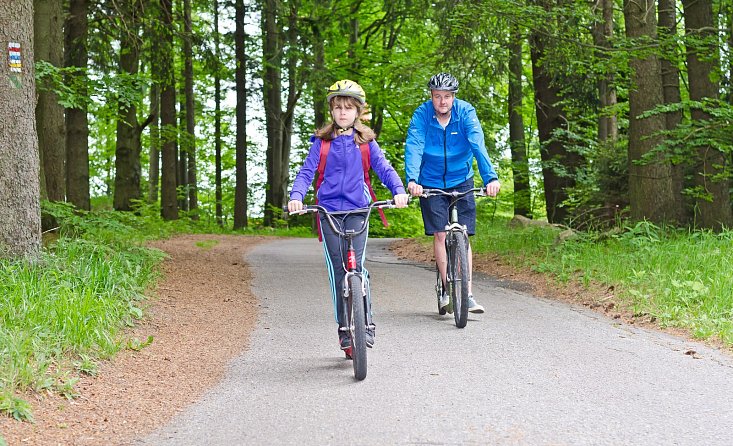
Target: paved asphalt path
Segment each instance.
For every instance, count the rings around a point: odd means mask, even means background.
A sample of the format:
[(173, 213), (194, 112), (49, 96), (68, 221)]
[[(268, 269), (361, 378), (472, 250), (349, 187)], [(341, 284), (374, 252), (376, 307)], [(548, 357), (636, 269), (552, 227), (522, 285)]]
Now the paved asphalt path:
[(135, 444), (144, 445), (579, 445), (733, 445), (733, 360), (717, 351), (689, 341), (617, 323), (585, 309), (535, 297), (485, 277), (475, 277), (474, 292), (487, 311), (484, 315), (471, 315), (466, 329), (456, 329), (451, 316), (438, 316), (433, 295), (434, 272), (424, 266), (400, 262), (386, 250), (387, 240), (370, 239), (367, 266), (371, 273), (377, 337), (375, 347), (369, 351), (367, 379), (355, 382), (351, 364), (338, 349), (336, 326), (327, 289), (322, 250), (314, 239), (289, 239), (259, 245), (245, 257), (254, 272), (254, 292), (261, 302), (261, 313), (248, 350), (232, 362), (223, 382), (166, 426)]

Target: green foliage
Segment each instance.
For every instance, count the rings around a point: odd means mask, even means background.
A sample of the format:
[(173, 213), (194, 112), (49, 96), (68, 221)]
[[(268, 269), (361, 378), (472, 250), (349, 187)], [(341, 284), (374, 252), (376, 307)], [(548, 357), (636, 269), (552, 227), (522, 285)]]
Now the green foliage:
[(40, 60), (35, 62), (35, 74), (38, 91), (50, 91), (57, 95), (59, 103), (66, 108), (84, 108), (89, 101), (87, 81), (78, 75), (84, 74), (82, 69), (75, 67), (64, 68), (55, 66), (47, 61)]
[(704, 231), (691, 231), (659, 226), (647, 221), (621, 227), (609, 233), (589, 233), (559, 244), (555, 241), (557, 229), (537, 227), (510, 230), (500, 220), (492, 224), (480, 221), (480, 227), (472, 241), (474, 251), (500, 254), (518, 267), (529, 267), (563, 281), (573, 281), (581, 285), (598, 284), (612, 285), (616, 288), (619, 298), (631, 304), (637, 316), (644, 316), (666, 326), (686, 329), (701, 339), (715, 338), (733, 346), (733, 278), (729, 273), (733, 260), (733, 232), (727, 231), (718, 234)]
[[(33, 418), (30, 405), (28, 402), (13, 395), (12, 393), (5, 390), (0, 390), (0, 413), (5, 413), (19, 421), (33, 421)], [(0, 446), (8, 446), (4, 439), (0, 435)]]

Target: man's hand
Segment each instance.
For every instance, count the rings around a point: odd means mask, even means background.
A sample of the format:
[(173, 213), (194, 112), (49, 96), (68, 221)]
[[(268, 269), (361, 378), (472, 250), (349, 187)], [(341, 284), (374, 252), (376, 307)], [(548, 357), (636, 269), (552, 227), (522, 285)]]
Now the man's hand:
[(288, 211), (292, 213), (293, 212), (299, 211), (303, 209), (303, 204), (301, 201), (297, 200), (292, 200), (288, 202)]
[(402, 208), (407, 207), (407, 204), (409, 200), (409, 195), (407, 194), (396, 194), (398, 195), (394, 195), (393, 199), (394, 203), (397, 208)]
[(423, 189), (421, 185), (418, 184), (413, 181), (410, 181), (408, 185), (408, 189), (409, 193), (413, 196), (419, 196), (423, 193)]
[(486, 187), (486, 194), (489, 196), (494, 197), (499, 193), (500, 189), (500, 184), (498, 180), (492, 180)]

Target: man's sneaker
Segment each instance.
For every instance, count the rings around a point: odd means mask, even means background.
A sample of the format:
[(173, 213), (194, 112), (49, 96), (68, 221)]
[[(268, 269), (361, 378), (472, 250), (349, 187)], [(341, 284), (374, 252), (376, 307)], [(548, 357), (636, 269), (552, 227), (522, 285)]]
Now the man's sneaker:
[(367, 347), (372, 348), (374, 344), (375, 336), (375, 328), (372, 324), (372, 327), (367, 328), (365, 334), (366, 334), (365, 339), (365, 340)]
[(444, 292), (441, 296), (439, 301), (439, 305), (441, 309), (445, 310), (448, 313), (453, 313), (453, 310), (449, 296)]
[(484, 307), (477, 303), (474, 298), (473, 295), (469, 295), (468, 302), (468, 308), (469, 312), (474, 313), (484, 313)]

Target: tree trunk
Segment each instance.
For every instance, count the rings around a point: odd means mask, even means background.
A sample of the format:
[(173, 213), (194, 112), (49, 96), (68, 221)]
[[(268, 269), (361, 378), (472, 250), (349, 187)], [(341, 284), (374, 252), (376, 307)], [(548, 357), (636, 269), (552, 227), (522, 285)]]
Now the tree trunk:
[[(576, 153), (568, 151), (563, 142), (554, 136), (555, 132), (566, 128), (567, 124), (565, 113), (560, 104), (561, 99), (558, 86), (554, 85), (552, 75), (547, 69), (544, 59), (549, 43), (548, 39), (543, 32), (534, 32), (530, 37), (530, 45), (534, 88), (535, 92), (535, 107), (544, 181), (545, 201), (548, 221), (554, 223), (563, 222), (568, 216), (567, 207), (561, 206), (568, 197), (568, 189), (575, 185), (575, 171), (583, 159)], [(551, 2), (538, 2), (548, 10), (552, 8)]]
[[(80, 209), (90, 210), (89, 157), (89, 126), (87, 114), (87, 103), (85, 100), (80, 108), (66, 108), (66, 184), (67, 200)], [(88, 65), (87, 38), (88, 31), (87, 6), (87, 0), (70, 0), (69, 13), (66, 20), (65, 33), (65, 67), (76, 67), (80, 69), (78, 73), (69, 75), (68, 82), (76, 82), (86, 86), (86, 71)], [(86, 87), (81, 93), (88, 96)]]
[[(40, 163), (34, 113), (36, 99), (33, 42), (33, 0), (0, 0), (0, 41), (4, 47), (0, 49), (3, 53), (0, 69), (0, 101), (3, 105), (0, 109), (0, 257), (37, 259), (41, 247), (40, 185), (39, 179)], [(9, 46), (13, 47), (12, 59), (8, 60)]]
[[(188, 135), (188, 142), (185, 149), (187, 156), (186, 177), (188, 189), (188, 210), (194, 211), (198, 208), (197, 191), (195, 120), (194, 91), (193, 78), (194, 78), (192, 46), (193, 33), (191, 19), (191, 0), (184, 0), (184, 82), (186, 109), (186, 128)], [(196, 212), (193, 212), (193, 218), (197, 217)]]
[[(65, 158), (66, 158), (65, 145), (66, 140), (64, 110), (59, 103), (59, 98), (52, 90), (50, 85), (39, 85), (36, 109), (36, 119), (40, 154), (45, 182), (45, 190), (42, 195), (53, 201), (64, 201), (66, 197)], [(34, 27), (34, 48), (36, 61), (45, 61), (56, 67), (62, 67), (64, 62), (63, 57), (63, 30), (64, 18), (61, 0), (35, 0)]]
[(726, 95), (729, 104), (733, 104), (733, 56), (729, 54), (732, 48), (733, 50), (733, 3), (727, 2), (724, 11), (726, 23), (725, 33), (726, 37), (725, 40), (729, 53), (727, 60), (728, 64), (727, 68), (723, 68), (727, 73), (727, 84)]
[(148, 173), (148, 203), (158, 203), (160, 187), (160, 174), (161, 142), (160, 119), (161, 81), (164, 75), (160, 62), (162, 33), (158, 25), (162, 19), (160, 4), (151, 1), (147, 5), (148, 16), (152, 18), (144, 30), (145, 37), (150, 43), (150, 52), (148, 59), (150, 70), (151, 81), (149, 93), (149, 113), (150, 119), (148, 152), (149, 156)]
[(221, 58), (219, 25), (219, 5), (218, 0), (214, 0), (214, 40), (216, 59), (216, 67), (214, 71), (215, 120), (214, 136), (215, 156), (215, 211), (217, 224), (223, 227), (223, 212), (222, 203), (223, 199), (222, 186), (222, 157), (221, 152), (222, 148), (221, 131), (221, 68), (220, 64)]
[(176, 140), (176, 109), (175, 86), (173, 57), (172, 12), (171, 0), (160, 0), (162, 20), (164, 28), (160, 55), (161, 83), (161, 125), (162, 147), (161, 215), (166, 220), (173, 220), (178, 218), (177, 188), (177, 161), (175, 144)]
[[(681, 102), (679, 67), (680, 59), (676, 38), (677, 34), (676, 0), (659, 0), (658, 9), (658, 27), (660, 31), (660, 42), (662, 58), (660, 59), (663, 99), (665, 105), (677, 104)], [(685, 165), (680, 163), (671, 165), (673, 194), (676, 203), (677, 213), (677, 220), (681, 223), (689, 220), (686, 210), (688, 208), (682, 193), (684, 186)], [(675, 129), (682, 121), (682, 111), (665, 112), (665, 128), (670, 131)]]
[[(683, 0), (685, 24), (685, 34), (688, 38), (687, 49), (687, 58), (690, 99), (694, 101), (701, 101), (706, 98), (718, 99), (719, 84), (711, 78), (718, 70), (718, 45), (696, 46), (690, 44), (689, 38), (699, 39), (708, 37), (715, 38), (717, 26), (713, 16), (712, 0)], [(698, 157), (695, 172), (695, 183), (704, 196), (696, 198), (697, 221), (701, 227), (718, 230), (731, 227), (733, 220), (731, 212), (730, 191), (730, 181), (725, 173), (728, 159), (723, 153), (712, 146), (702, 146), (697, 148)], [(692, 119), (696, 121), (709, 121), (711, 116), (702, 110), (692, 109)]]
[[(648, 220), (657, 223), (675, 220), (676, 212), (672, 183), (671, 165), (662, 155), (656, 155), (642, 164), (638, 162), (661, 142), (661, 137), (657, 134), (665, 128), (665, 119), (663, 115), (656, 115), (642, 119), (638, 117), (663, 102), (661, 79), (661, 67), (658, 59), (654, 54), (633, 57), (629, 64), (632, 71), (629, 93), (629, 145), (628, 149), (629, 169), (629, 194), (631, 209), (631, 217), (635, 220)], [(645, 37), (656, 40), (656, 23), (655, 0), (624, 0), (624, 11), (627, 37), (631, 39)]]
[[(133, 200), (141, 199), (141, 164), (140, 160), (141, 144), (141, 128), (137, 119), (137, 109), (134, 100), (118, 98), (118, 117), (116, 135), (115, 166), (114, 209), (120, 211), (132, 211)], [(139, 25), (142, 4), (138, 1), (132, 1), (120, 7), (125, 25), (120, 39), (119, 68), (122, 75), (136, 76), (139, 70), (139, 54), (142, 42), (139, 36)]]
[[(599, 96), (601, 111), (598, 124), (598, 138), (599, 142), (604, 142), (608, 141), (614, 143), (618, 137), (618, 127), (616, 115), (610, 111), (617, 104), (617, 99), (615, 85), (615, 73), (610, 67), (605, 76), (599, 80), (598, 84)], [(595, 45), (606, 50), (611, 48), (610, 40), (613, 36), (613, 0), (596, 0), (596, 8), (600, 10), (602, 20), (596, 22), (593, 33)], [(606, 53), (601, 53), (599, 58), (607, 59)]]
[(247, 37), (244, 24), (245, 9), (243, 0), (235, 0), (235, 51), (236, 65), (235, 78), (237, 99), (236, 110), (236, 180), (234, 204), (234, 229), (246, 228), (248, 224), (248, 211), (247, 200), (248, 196), (247, 173), (247, 144), (246, 121), (247, 101), (246, 78), (246, 52), (245, 52)]
[[(188, 155), (189, 139), (191, 136), (187, 134), (181, 138), (177, 138), (176, 148), (178, 172), (177, 171), (178, 199), (179, 210), (185, 211), (189, 211), (188, 202), (189, 179), (188, 176)], [(179, 92), (179, 109), (182, 113), (179, 113), (179, 129), (185, 129), (187, 126), (187, 112), (186, 103), (185, 80), (184, 81), (184, 87), (183, 91)]]
[[(149, 165), (149, 184), (148, 199), (149, 203), (156, 203), (158, 199), (160, 164), (160, 131), (159, 127), (160, 115), (160, 99), (161, 95), (159, 83), (153, 80), (150, 90), (150, 116), (152, 117), (150, 127)], [(152, 70), (156, 70), (153, 66)]]
[(265, 207), (264, 224), (271, 227), (274, 223), (274, 215), (273, 208), (282, 208), (281, 185), (283, 134), (284, 123), (283, 121), (281, 92), (282, 84), (280, 68), (282, 63), (282, 38), (277, 21), (278, 13), (278, 2), (274, 0), (265, 0), (262, 14), (264, 74), (263, 94), (266, 119), (266, 131), (268, 140), (266, 152), (266, 160), (267, 182)]
[(313, 37), (314, 64), (310, 79), (313, 103), (315, 129), (323, 127), (326, 123), (326, 111), (325, 104), (327, 84), (328, 80), (325, 79), (326, 74), (325, 61), (325, 46), (322, 35), (321, 30), (323, 22), (319, 20), (314, 20), (311, 25)]
[(524, 124), (522, 114), (522, 103), (523, 99), (522, 86), (523, 67), (522, 62), (522, 37), (517, 29), (512, 29), (509, 45), (509, 87), (508, 96), (510, 144), (512, 159), (512, 166), (514, 189), (514, 214), (531, 217), (531, 194), (529, 182), (529, 168), (524, 133)]

